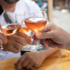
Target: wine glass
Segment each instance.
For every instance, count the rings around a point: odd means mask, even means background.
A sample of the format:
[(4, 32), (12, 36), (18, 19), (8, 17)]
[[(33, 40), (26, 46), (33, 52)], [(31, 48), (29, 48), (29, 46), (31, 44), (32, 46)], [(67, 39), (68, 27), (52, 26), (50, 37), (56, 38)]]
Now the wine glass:
[[(1, 31), (5, 36), (9, 36), (14, 34), (21, 28), (21, 24), (14, 22), (11, 21), (8, 16), (6, 16), (7, 14), (5, 11), (5, 15), (6, 17), (4, 17), (5, 24), (3, 21), (3, 18), (0, 18), (0, 23)], [(9, 52), (7, 51), (2, 51), (4, 50), (1, 44), (0, 49), (0, 53), (7, 54)], [(16, 22), (16, 18), (15, 16), (15, 20)]]
[[(31, 31), (27, 26), (23, 24), (23, 25), (22, 29), (21, 27), (19, 31), (23, 32), (24, 33), (29, 36), (30, 36)], [(30, 51), (31, 47), (28, 43), (26, 46), (22, 46), (24, 47), (20, 50), (23, 51)]]
[[(23, 24), (22, 25), (22, 26), (19, 31), (25, 33), (26, 35), (31, 36), (31, 30), (25, 25), (24, 20), (24, 14), (20, 13), (22, 14), (16, 14), (16, 19), (17, 23)], [(24, 47), (20, 50), (23, 51), (28, 51), (32, 48), (31, 47), (28, 43), (26, 46), (22, 46)]]
[[(42, 30), (46, 25), (47, 24), (47, 15), (45, 10), (36, 10), (36, 11), (29, 11), (24, 13), (24, 17), (25, 17), (24, 21), (27, 27), (35, 33), (37, 34), (37, 33), (40, 33), (40, 30)], [(48, 48), (46, 48), (40, 44), (40, 40), (38, 40), (37, 45), (34, 46), (34, 47), (32, 46), (33, 48), (30, 49), (30, 51), (32, 51), (32, 52), (41, 52), (47, 50)], [(34, 47), (36, 47), (34, 48)]]

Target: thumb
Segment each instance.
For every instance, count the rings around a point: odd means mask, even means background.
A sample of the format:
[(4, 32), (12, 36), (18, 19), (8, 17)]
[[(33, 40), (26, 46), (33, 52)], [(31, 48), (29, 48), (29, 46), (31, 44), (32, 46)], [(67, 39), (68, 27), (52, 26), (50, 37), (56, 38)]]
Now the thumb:
[(49, 32), (44, 32), (38, 33), (36, 34), (36, 38), (41, 39), (45, 39), (48, 38), (46, 39), (51, 38), (53, 37), (52, 33), (53, 34), (50, 30)]

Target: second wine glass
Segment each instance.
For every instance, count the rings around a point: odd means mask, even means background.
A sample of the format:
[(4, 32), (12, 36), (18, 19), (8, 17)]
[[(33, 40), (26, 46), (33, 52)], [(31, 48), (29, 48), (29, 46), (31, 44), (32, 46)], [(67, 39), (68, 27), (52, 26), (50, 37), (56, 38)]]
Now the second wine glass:
[[(47, 15), (45, 10), (38, 10), (34, 11), (29, 11), (24, 13), (25, 20), (24, 21), (27, 27), (35, 33), (38, 34), (36, 33), (40, 33), (40, 29), (41, 30), (46, 26), (47, 22)], [(40, 44), (40, 40), (38, 40), (37, 43), (36, 47), (30, 50), (30, 51), (35, 52), (41, 52), (47, 50), (49, 48), (46, 48)]]
[[(22, 26), (19, 31), (24, 33), (29, 36), (31, 36), (31, 30), (25, 25), (24, 20), (24, 15), (22, 14), (17, 14), (16, 17), (16, 22), (22, 24)], [(24, 47), (20, 50), (23, 51), (30, 51), (31, 47), (28, 43), (26, 46), (22, 46)]]

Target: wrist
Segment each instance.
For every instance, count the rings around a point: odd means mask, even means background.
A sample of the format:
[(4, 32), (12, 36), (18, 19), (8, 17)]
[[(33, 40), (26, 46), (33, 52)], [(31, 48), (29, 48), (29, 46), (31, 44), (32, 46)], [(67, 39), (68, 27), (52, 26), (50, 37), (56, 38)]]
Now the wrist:
[(42, 60), (43, 62), (46, 58), (46, 56), (44, 52), (40, 52), (37, 54), (41, 55)]

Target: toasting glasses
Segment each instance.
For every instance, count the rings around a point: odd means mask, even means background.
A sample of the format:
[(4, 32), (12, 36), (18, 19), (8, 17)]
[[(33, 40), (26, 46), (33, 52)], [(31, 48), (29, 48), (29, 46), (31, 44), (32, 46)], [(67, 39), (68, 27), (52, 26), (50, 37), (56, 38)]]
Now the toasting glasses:
[[(35, 33), (36, 33), (36, 34), (40, 32), (40, 30), (41, 30), (46, 26), (47, 22), (47, 15), (45, 10), (35, 10), (37, 11), (33, 11), (25, 12), (24, 15), (24, 21), (27, 27)], [(40, 40), (39, 39), (36, 46), (35, 44), (35, 48), (31, 49), (30, 50), (30, 51), (35, 52), (41, 52), (47, 50), (49, 48), (46, 48), (40, 44)]]

